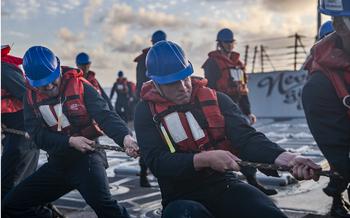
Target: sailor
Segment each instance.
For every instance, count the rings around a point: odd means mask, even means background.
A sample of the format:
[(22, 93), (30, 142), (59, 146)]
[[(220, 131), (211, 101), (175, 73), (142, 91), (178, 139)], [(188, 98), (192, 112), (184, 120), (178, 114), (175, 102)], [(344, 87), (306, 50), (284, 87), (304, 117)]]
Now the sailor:
[(115, 93), (117, 94), (117, 98), (115, 103), (115, 107), (116, 111), (121, 118), (126, 122), (128, 121), (127, 114), (129, 110), (129, 106), (128, 102), (129, 94), (128, 80), (127, 79), (124, 75), (123, 71), (119, 71), (118, 73), (118, 77), (115, 83), (114, 83), (110, 93), (110, 99), (112, 100), (113, 97)]
[[(311, 160), (286, 151), (266, 138), (262, 133), (258, 132), (247, 123), (237, 105), (226, 95), (207, 87), (207, 79), (190, 77), (193, 72), (193, 68), (180, 46), (170, 41), (161, 41), (154, 45), (149, 51), (146, 58), (147, 76), (152, 79), (143, 85), (141, 96), (142, 100), (137, 105), (135, 115), (135, 129), (141, 153), (151, 171), (157, 178), (160, 186), (163, 209), (163, 218), (176, 217), (209, 218), (218, 217), (286, 217), (266, 195), (251, 185), (241, 182), (231, 172), (240, 170), (238, 163), (241, 159), (256, 162), (273, 163), (279, 166), (291, 167), (293, 175), (299, 179), (317, 179), (315, 172), (321, 168)], [(273, 175), (277, 172), (264, 172)]]
[[(142, 50), (142, 54), (141, 54), (133, 60), (137, 62), (136, 73), (137, 82), (136, 85), (137, 89), (136, 91), (136, 95), (138, 99), (140, 98), (140, 94), (143, 83), (148, 81), (151, 80), (147, 77), (146, 72), (146, 65), (145, 63), (147, 54), (150, 48), (151, 47), (149, 47)], [(140, 186), (143, 187), (151, 187), (147, 177), (148, 168), (144, 162), (142, 155), (141, 155), (139, 160), (140, 170)], [(152, 35), (151, 39), (152, 45), (153, 45), (160, 41), (166, 40), (167, 37), (165, 32), (161, 30), (156, 30)]]
[[(205, 72), (205, 77), (207, 78), (209, 87), (226, 94), (237, 104), (251, 125), (256, 122), (256, 117), (251, 112), (250, 104), (248, 96), (247, 77), (245, 66), (240, 59), (240, 54), (233, 50), (235, 41), (233, 32), (227, 28), (223, 28), (217, 34), (217, 50), (209, 52), (208, 57), (202, 67)], [(257, 181), (255, 169), (248, 167), (242, 167), (241, 171), (246, 178), (248, 183), (255, 186), (268, 195), (278, 194), (276, 190), (266, 188)]]
[[(22, 64), (22, 58), (16, 57), (9, 54), (11, 49), (9, 45), (3, 45), (1, 48), (1, 122), (4, 127), (24, 131), (23, 105), (22, 102), (26, 90), (24, 77), (22, 71), (19, 66)], [(1, 199), (15, 186), (22, 180), (29, 176), (36, 170), (39, 156), (39, 150), (37, 149), (32, 141), (28, 140), (23, 136), (17, 135), (10, 133), (5, 133), (5, 136), (2, 140), (3, 150), (2, 148), (1, 167)]]
[(106, 102), (83, 76), (83, 72), (73, 68), (61, 66), (59, 58), (55, 56), (53, 52), (44, 46), (33, 46), (27, 50), (23, 58), (23, 66), (27, 80), (29, 84), (24, 102), (24, 117), (26, 130), (39, 148), (46, 151), (49, 156), (48, 161), (33, 174), (9, 192), (2, 202), (2, 211), (10, 217), (50, 217), (49, 214), (39, 214), (32, 208), (44, 203), (54, 201), (69, 192), (76, 189), (96, 213), (98, 217), (129, 217), (125, 208), (121, 206), (112, 198), (105, 169), (107, 165), (106, 155), (103, 151), (94, 149), (94, 139), (104, 133), (111, 138), (119, 145), (125, 148), (126, 153), (136, 158), (138, 150), (137, 144), (126, 125), (115, 112), (110, 111)]
[(251, 112), (248, 94), (247, 80), (247, 76), (244, 63), (240, 59), (240, 55), (237, 51), (233, 51), (235, 42), (234, 34), (229, 28), (225, 28), (220, 30), (217, 34), (217, 49), (208, 53), (208, 58), (205, 62), (202, 67), (205, 72), (205, 76), (208, 80), (208, 86), (211, 88), (224, 93), (228, 95), (234, 102), (238, 104), (244, 115), (248, 117), (250, 124), (254, 124), (256, 121), (256, 117)]
[(96, 78), (96, 74), (95, 72), (90, 70), (91, 65), (91, 61), (89, 55), (83, 51), (76, 56), (76, 62), (77, 68), (78, 68), (83, 71), (83, 75), (85, 79), (89, 81), (91, 85), (92, 85), (108, 104), (109, 108), (113, 111), (114, 110), (110, 100), (102, 87)]
[[(146, 66), (145, 64), (146, 56), (150, 48), (150, 47), (143, 49), (141, 54), (134, 59), (134, 63), (135, 61), (137, 63), (136, 70), (136, 75), (137, 83), (136, 81), (137, 92), (137, 96), (139, 99), (139, 97), (143, 83), (148, 81), (151, 80), (147, 77), (146, 72)], [(165, 32), (161, 30), (157, 30), (152, 34), (151, 41), (152, 45), (153, 45), (160, 41), (165, 40), (166, 40), (167, 37)]]
[(303, 105), (307, 121), (312, 134), (321, 151), (329, 163), (332, 169), (341, 175), (341, 177), (333, 177), (324, 191), (327, 195), (332, 197), (333, 201), (331, 209), (331, 215), (335, 217), (350, 217), (350, 206), (341, 195), (347, 188), (349, 193), (350, 171), (350, 159), (349, 155), (350, 149), (350, 52), (350, 1), (346, 0), (333, 1), (331, 0), (324, 0), (320, 2), (319, 11), (326, 15), (332, 16), (332, 23), (334, 32), (315, 44), (311, 50), (311, 66), (308, 68), (310, 77), (303, 89), (302, 96)]

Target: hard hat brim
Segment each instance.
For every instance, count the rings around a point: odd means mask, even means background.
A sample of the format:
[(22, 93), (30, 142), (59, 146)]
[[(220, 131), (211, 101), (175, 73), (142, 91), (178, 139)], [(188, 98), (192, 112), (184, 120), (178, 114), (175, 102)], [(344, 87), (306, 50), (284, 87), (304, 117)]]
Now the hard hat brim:
[(33, 80), (27, 77), (26, 77), (30, 85), (34, 87), (38, 87), (45, 86), (51, 83), (57, 79), (60, 75), (60, 62), (58, 58), (57, 59), (57, 68), (48, 76), (39, 80)]
[(342, 16), (350, 16), (350, 12), (342, 11), (344, 12), (340, 11), (332, 11), (324, 9), (319, 9), (319, 12), (325, 15), (328, 15), (333, 17)]
[(84, 65), (91, 64), (91, 61), (87, 61), (89, 62), (78, 63), (78, 62), (75, 64), (80, 65)]
[(230, 40), (221, 40), (217, 39), (216, 41), (218, 42), (231, 43), (236, 41), (236, 39)]
[(182, 80), (186, 78), (192, 74), (193, 72), (193, 67), (191, 63), (189, 61), (189, 65), (184, 69), (178, 72), (164, 76), (151, 76), (151, 79), (158, 84), (163, 85), (163, 84), (167, 84)]

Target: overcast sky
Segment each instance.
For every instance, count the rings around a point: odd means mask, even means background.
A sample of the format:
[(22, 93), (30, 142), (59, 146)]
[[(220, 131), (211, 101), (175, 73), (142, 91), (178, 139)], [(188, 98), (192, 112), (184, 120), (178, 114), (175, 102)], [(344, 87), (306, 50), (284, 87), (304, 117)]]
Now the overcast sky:
[[(132, 60), (138, 55), (142, 49), (151, 45), (150, 39), (151, 35), (155, 30), (162, 29), (168, 34), (168, 40), (174, 41), (182, 46), (196, 69), (196, 75), (204, 75), (200, 67), (205, 60), (209, 51), (215, 49), (215, 40), (217, 31), (225, 27), (231, 28), (234, 32), (237, 40), (237, 51), (243, 53), (243, 46), (249, 42), (259, 43), (259, 39), (264, 39), (287, 36), (297, 32), (311, 39), (316, 33), (316, 10), (317, 0), (237, 0), (231, 1), (217, 0), (92, 0), (1, 0), (2, 44), (13, 44), (12, 54), (22, 56), (29, 47), (35, 45), (41, 45), (49, 47), (60, 58), (63, 65), (75, 66), (75, 55), (82, 51), (89, 53), (92, 60), (92, 70), (96, 71), (98, 78), (104, 86), (111, 86), (118, 70), (123, 70), (129, 79), (135, 80), (135, 71), (136, 65)], [(305, 42), (306, 45), (311, 44), (310, 40)]]

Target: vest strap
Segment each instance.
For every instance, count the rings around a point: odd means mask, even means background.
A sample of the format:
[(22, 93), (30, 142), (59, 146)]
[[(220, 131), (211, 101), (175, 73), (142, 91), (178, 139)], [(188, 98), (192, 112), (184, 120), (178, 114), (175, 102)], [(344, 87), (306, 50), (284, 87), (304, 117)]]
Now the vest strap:
[(175, 105), (171, 106), (167, 109), (159, 113), (158, 114), (154, 113), (153, 120), (156, 124), (159, 124), (162, 118), (171, 113), (176, 112), (183, 112), (190, 111), (195, 106), (192, 104), (187, 104), (185, 105)]
[(328, 78), (331, 82), (336, 91), (338, 97), (339, 97), (343, 104), (347, 109), (347, 113), (350, 117), (350, 95), (346, 88), (344, 81), (341, 78), (339, 74), (340, 73), (335, 72), (333, 73), (329, 71), (330, 70), (326, 68), (325, 67), (323, 72)]

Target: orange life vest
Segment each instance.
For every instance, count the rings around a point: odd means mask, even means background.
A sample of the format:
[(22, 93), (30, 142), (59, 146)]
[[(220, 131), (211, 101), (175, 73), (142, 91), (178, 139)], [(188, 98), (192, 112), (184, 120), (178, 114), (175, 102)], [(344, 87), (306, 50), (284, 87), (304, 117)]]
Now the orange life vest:
[(1, 113), (14, 113), (23, 110), (23, 106), (22, 101), (14, 97), (8, 92), (5, 89), (1, 88)]
[(100, 86), (95, 76), (95, 72), (91, 71), (89, 71), (87, 76), (86, 79), (86, 80), (90, 82), (92, 86), (96, 89), (97, 92), (101, 95), (102, 92), (101, 91)]
[(135, 96), (136, 94), (136, 84), (134, 82), (130, 81), (127, 82), (127, 83), (129, 91), (129, 95), (131, 96)]
[(348, 89), (350, 86), (350, 56), (341, 49), (336, 47), (337, 41), (339, 39), (336, 33), (332, 33), (332, 34), (322, 40), (318, 43), (313, 46), (312, 51), (312, 64), (309, 73), (312, 74), (319, 71), (323, 73), (331, 82), (336, 91), (337, 95), (343, 104), (346, 108), (349, 119), (350, 117), (350, 95)]
[(61, 96), (55, 98), (51, 98), (42, 94), (33, 88), (28, 88), (27, 93), (28, 103), (33, 106), (36, 115), (42, 118), (47, 127), (54, 131), (62, 131), (73, 136), (83, 136), (90, 139), (94, 139), (104, 134), (103, 133), (98, 126), (95, 121), (91, 119), (84, 102), (84, 88), (83, 84), (87, 83), (91, 85), (86, 79), (84, 79), (82, 71), (72, 68), (62, 67), (62, 75), (60, 89)]
[[(23, 107), (22, 100), (16, 98), (12, 95), (5, 89), (1, 87), (1, 113), (14, 113), (23, 110)], [(22, 58), (20, 58), (13, 56), (9, 55), (10, 50), (11, 50), (10, 46), (7, 46), (1, 49), (1, 62), (4, 62), (10, 64), (14, 66), (23, 74), (20, 68), (19, 67), (22, 63)], [(8, 72), (4, 72), (2, 73), (6, 73)]]
[(192, 95), (190, 103), (185, 105), (177, 105), (162, 97), (156, 89), (152, 81), (144, 82), (141, 93), (141, 97), (143, 100), (148, 102), (155, 122), (163, 138), (164, 142), (168, 145), (171, 152), (198, 152), (206, 150), (212, 150), (217, 149), (230, 151), (236, 154), (237, 152), (233, 149), (229, 140), (225, 134), (225, 121), (218, 105), (216, 91), (206, 87), (207, 81), (206, 79), (192, 77)]
[(118, 77), (115, 83), (116, 83), (116, 92), (122, 94), (128, 94), (128, 82), (126, 78), (124, 77), (120, 77), (119, 79)]
[(220, 78), (216, 84), (217, 90), (226, 94), (230, 96), (243, 95), (248, 95), (247, 80), (247, 76), (245, 72), (245, 68), (244, 64), (240, 60), (240, 54), (236, 52), (231, 52), (230, 58), (224, 55), (220, 51), (216, 50), (218, 51), (213, 51), (208, 54), (209, 58), (214, 59), (217, 64), (220, 70)]

